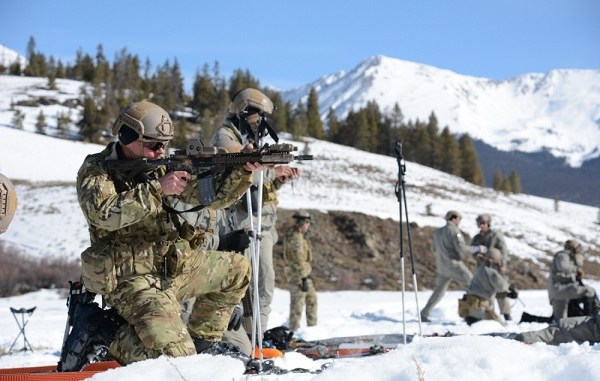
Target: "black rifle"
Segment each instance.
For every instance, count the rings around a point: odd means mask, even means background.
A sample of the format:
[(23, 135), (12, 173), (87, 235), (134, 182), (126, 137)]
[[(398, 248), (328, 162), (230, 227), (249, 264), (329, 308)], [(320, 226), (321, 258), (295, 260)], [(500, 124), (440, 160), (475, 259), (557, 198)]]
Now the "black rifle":
[(198, 177), (198, 191), (202, 205), (208, 205), (216, 199), (216, 193), (214, 183), (214, 178), (229, 168), (247, 163), (258, 163), (266, 165), (287, 164), (296, 160), (313, 160), (313, 155), (295, 155), (291, 154), (298, 149), (291, 144), (280, 144), (270, 145), (266, 144), (261, 148), (246, 152), (244, 151), (237, 153), (220, 152), (217, 147), (206, 147), (200, 139), (192, 139), (188, 141), (186, 150), (178, 150), (174, 154), (161, 159), (107, 160), (106, 165), (109, 172), (116, 172), (126, 179), (132, 179), (139, 174), (165, 165), (168, 171), (185, 171)]

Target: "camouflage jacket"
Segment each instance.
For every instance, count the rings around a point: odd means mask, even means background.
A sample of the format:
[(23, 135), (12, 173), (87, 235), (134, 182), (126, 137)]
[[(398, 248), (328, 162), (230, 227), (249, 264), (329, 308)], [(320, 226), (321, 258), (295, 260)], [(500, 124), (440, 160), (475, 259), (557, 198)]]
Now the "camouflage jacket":
[[(275, 171), (271, 169), (263, 171), (262, 207), (261, 218), (261, 226), (263, 231), (275, 231), (277, 216), (277, 206), (279, 202), (277, 195), (277, 190), (281, 187), (282, 183), (275, 177)], [(210, 144), (219, 147), (230, 150), (241, 149), (244, 144), (242, 135), (238, 129), (230, 118), (223, 119), (221, 126), (212, 137)], [(235, 206), (235, 218), (237, 222), (237, 228), (250, 227), (246, 204), (241, 202)], [(258, 186), (259, 178), (258, 174), (254, 177), (253, 184), (254, 188)], [(256, 219), (256, 212), (254, 216)]]
[(475, 271), (471, 282), (467, 290), (467, 294), (475, 295), (481, 298), (489, 300), (491, 302), (493, 297), (498, 293), (503, 292), (507, 292), (510, 285), (508, 278), (503, 275), (496, 269), (485, 265), (479, 265)]
[[(158, 271), (158, 264), (171, 244), (180, 241), (190, 241), (194, 236), (189, 231), (183, 232), (181, 225), (172, 215), (163, 209), (163, 195), (159, 179), (167, 170), (163, 167), (142, 173), (131, 179), (125, 179), (118, 173), (109, 173), (103, 162), (119, 158), (117, 143), (110, 143), (102, 152), (88, 156), (80, 168), (77, 177), (77, 190), (78, 200), (89, 226), (90, 237), (93, 247), (96, 242), (101, 241), (111, 247), (118, 277), (131, 275), (152, 273)], [(215, 209), (224, 208), (236, 201), (251, 186), (252, 174), (237, 166), (218, 188), (217, 198), (209, 207)], [(186, 189), (178, 198), (191, 205), (199, 204), (196, 182), (192, 177)]]
[(312, 271), (312, 266), (311, 264), (313, 259), (312, 250), (309, 242), (303, 233), (294, 228), (292, 228), (286, 235), (284, 241), (284, 246), (283, 251), (287, 277), (290, 284), (300, 284), (302, 279), (309, 276)]

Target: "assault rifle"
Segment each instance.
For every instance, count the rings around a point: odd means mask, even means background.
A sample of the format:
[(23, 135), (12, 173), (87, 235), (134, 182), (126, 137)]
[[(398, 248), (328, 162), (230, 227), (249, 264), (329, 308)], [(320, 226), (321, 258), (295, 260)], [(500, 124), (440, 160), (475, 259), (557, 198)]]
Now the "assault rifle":
[(216, 147), (206, 147), (200, 139), (190, 139), (185, 150), (176, 150), (173, 154), (161, 159), (110, 160), (105, 162), (109, 171), (117, 172), (126, 179), (131, 179), (139, 174), (165, 165), (168, 171), (184, 171), (197, 176), (199, 194), (202, 205), (208, 205), (216, 199), (216, 193), (214, 185), (214, 177), (224, 172), (227, 168), (248, 163), (259, 163), (265, 165), (287, 164), (293, 161), (313, 160), (313, 155), (293, 155), (292, 152), (297, 151), (297, 147), (291, 144), (280, 144), (270, 145), (266, 144), (261, 148), (246, 152), (232, 153), (222, 152)]

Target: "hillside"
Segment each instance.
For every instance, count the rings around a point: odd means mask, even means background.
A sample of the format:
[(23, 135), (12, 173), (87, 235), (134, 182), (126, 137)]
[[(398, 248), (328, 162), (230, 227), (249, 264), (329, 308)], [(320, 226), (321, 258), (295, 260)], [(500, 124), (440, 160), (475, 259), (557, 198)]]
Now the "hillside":
[[(398, 204), (394, 191), (398, 170), (396, 159), (312, 139), (293, 142), (288, 137), (284, 140), (297, 144), (302, 152), (315, 155), (315, 160), (296, 164), (302, 170), (302, 178), (282, 188), (280, 194), (281, 217), (279, 231), (282, 236), (290, 219), (284, 214), (300, 207), (317, 211), (317, 228), (313, 228), (315, 252), (322, 253), (316, 272), (323, 278), (323, 289), (360, 288), (366, 278), (372, 278), (380, 289), (394, 289), (399, 267)], [(527, 274), (527, 265), (534, 273), (538, 267), (544, 269), (550, 253), (555, 252), (566, 239), (574, 237), (582, 241), (591, 254), (586, 259), (595, 266), (600, 262), (597, 217), (597, 209), (561, 201), (558, 213), (554, 211), (554, 200), (524, 195), (507, 195), (473, 185), (458, 178), (411, 162), (406, 162), (406, 185), (409, 220), (421, 227), (412, 229), (413, 247), (423, 287), (430, 287), (433, 261), (428, 251), (430, 229), (443, 225), (443, 216), (448, 209), (460, 210), (465, 215), (461, 227), (471, 237), (477, 230), (474, 221), (477, 214), (487, 212), (493, 216), (493, 227), (504, 232), (512, 255), (511, 263), (518, 263), (522, 274)], [(8, 232), (1, 236), (0, 240), (32, 256), (77, 258), (88, 245), (87, 227), (76, 200), (74, 181), (79, 165), (87, 154), (99, 151), (102, 146), (67, 141), (0, 126), (0, 141), (9, 142), (0, 152), (0, 171), (16, 181), (19, 195), (19, 210)], [(593, 266), (588, 274), (600, 275)], [(537, 284), (543, 289), (543, 281)]]

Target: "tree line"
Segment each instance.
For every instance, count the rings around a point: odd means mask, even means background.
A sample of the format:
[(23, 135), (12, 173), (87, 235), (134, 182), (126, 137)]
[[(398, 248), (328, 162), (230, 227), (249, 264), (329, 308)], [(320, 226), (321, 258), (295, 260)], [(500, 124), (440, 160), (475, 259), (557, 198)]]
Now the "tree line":
[[(403, 154), (406, 159), (461, 177), (474, 184), (485, 186), (485, 179), (476, 150), (468, 134), (454, 136), (446, 125), (441, 130), (433, 110), (427, 121), (406, 120), (398, 103), (390, 113), (383, 113), (375, 101), (371, 101), (363, 108), (349, 112), (345, 118), (339, 119), (331, 108), (327, 114), (325, 127), (320, 114), (318, 96), (314, 87), (310, 91), (306, 101), (295, 104), (284, 102), (279, 92), (262, 86), (248, 70), (236, 69), (228, 79), (222, 75), (217, 60), (210, 66), (207, 62), (194, 75), (191, 95), (184, 92), (184, 80), (177, 59), (168, 60), (154, 68), (147, 57), (143, 64), (138, 56), (129, 52), (124, 48), (117, 52), (112, 63), (107, 60), (102, 45), (97, 45), (95, 57), (78, 49), (74, 63), (64, 63), (37, 51), (35, 39), (31, 36), (26, 51), (27, 63), (24, 67), (17, 61), (6, 67), (0, 66), (0, 73), (48, 78), (48, 87), (56, 89), (56, 78), (79, 80), (89, 85), (81, 87), (79, 101), (83, 109), (81, 120), (72, 121), (70, 113), (57, 115), (55, 136), (102, 144), (110, 135), (112, 123), (120, 110), (133, 101), (147, 98), (170, 111), (176, 130), (174, 147), (183, 147), (187, 138), (199, 137), (206, 142), (220, 125), (230, 100), (240, 90), (249, 87), (261, 89), (273, 102), (275, 109), (269, 121), (278, 131), (289, 132), (295, 137), (309, 136), (357, 148), (365, 151), (394, 156), (395, 141), (403, 141)], [(498, 188), (494, 176), (494, 189), (510, 192), (520, 192), (520, 179), (516, 187), (518, 176), (515, 171), (506, 183), (499, 179)], [(40, 111), (35, 124), (37, 133), (45, 133), (48, 128), (44, 114)], [(16, 107), (12, 125), (22, 128), (24, 116)], [(68, 128), (73, 122), (77, 126), (74, 133)]]

